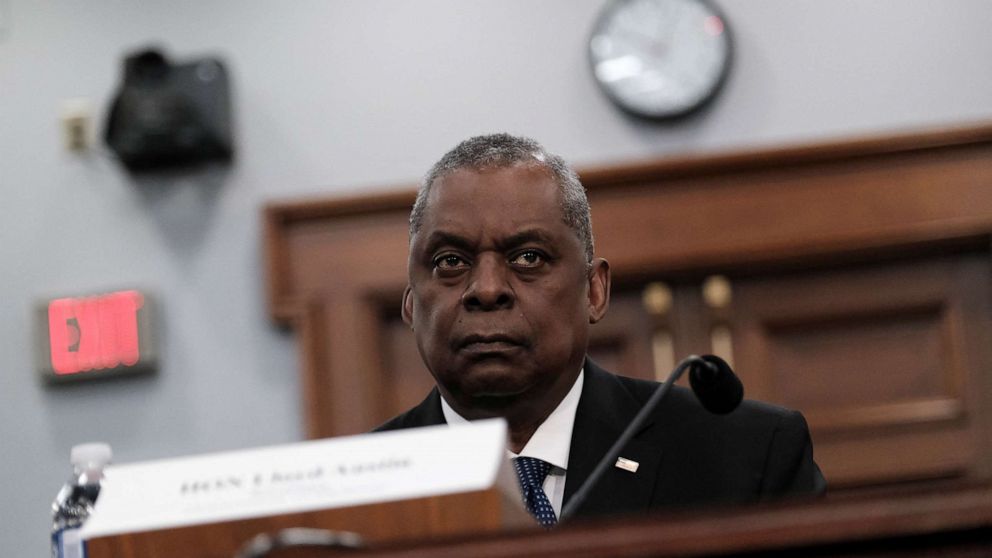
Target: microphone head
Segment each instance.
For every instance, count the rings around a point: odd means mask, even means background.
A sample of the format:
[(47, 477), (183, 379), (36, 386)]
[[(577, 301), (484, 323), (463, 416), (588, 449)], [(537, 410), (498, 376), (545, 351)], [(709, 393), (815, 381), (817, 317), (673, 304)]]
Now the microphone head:
[(715, 414), (726, 414), (732, 412), (739, 405), (743, 398), (743, 386), (740, 380), (724, 360), (714, 355), (703, 355), (691, 366), (689, 374), (690, 385), (700, 403), (709, 411)]

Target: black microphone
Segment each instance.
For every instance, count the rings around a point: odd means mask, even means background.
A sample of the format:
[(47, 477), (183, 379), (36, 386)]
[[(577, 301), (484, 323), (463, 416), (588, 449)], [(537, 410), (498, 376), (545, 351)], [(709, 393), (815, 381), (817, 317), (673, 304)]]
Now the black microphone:
[(714, 355), (703, 355), (690, 367), (689, 378), (691, 387), (702, 406), (712, 413), (720, 415), (730, 413), (739, 405), (743, 398), (743, 386), (740, 380), (724, 360)]
[(743, 386), (728, 364), (718, 357), (711, 355), (698, 356), (691, 355), (679, 363), (665, 382), (658, 387), (613, 445), (607, 452), (590, 475), (565, 506), (560, 515), (559, 522), (571, 517), (584, 502), (593, 488), (608, 469), (616, 460), (622, 450), (685, 371), (690, 368), (690, 384), (696, 397), (707, 410), (716, 414), (726, 414), (734, 410), (743, 399)]

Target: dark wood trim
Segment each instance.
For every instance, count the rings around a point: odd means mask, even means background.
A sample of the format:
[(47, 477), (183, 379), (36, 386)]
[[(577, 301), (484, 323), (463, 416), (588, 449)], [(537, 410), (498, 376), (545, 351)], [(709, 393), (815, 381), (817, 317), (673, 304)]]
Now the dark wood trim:
[(821, 433), (860, 431), (866, 432), (883, 428), (954, 421), (962, 419), (965, 414), (961, 400), (949, 398), (937, 398), (926, 400), (857, 407), (840, 408), (823, 411), (805, 410), (807, 422)]
[[(971, 145), (992, 144), (992, 122), (983, 124), (893, 135), (877, 135), (798, 146), (761, 148), (706, 155), (686, 155), (580, 169), (579, 173), (584, 186), (590, 191), (620, 183), (655, 181), (679, 177), (702, 176), (771, 167), (779, 167), (875, 156)], [(416, 197), (416, 183), (405, 186), (381, 188), (370, 194), (346, 194), (342, 196), (314, 196), (265, 204), (265, 211), (277, 222), (283, 223), (390, 211), (410, 208)]]
[(331, 396), (334, 392), (333, 378), (324, 372), (328, 367), (326, 345), (334, 342), (330, 338), (324, 316), (326, 311), (324, 305), (313, 299), (301, 309), (293, 314), (295, 329), (299, 337), (299, 357), (302, 369), (301, 378), (301, 398), (303, 403), (305, 426), (307, 437), (313, 439), (325, 437), (326, 427), (322, 426), (322, 409), (327, 409), (335, 404)]
[(337, 197), (314, 197), (267, 204), (266, 209), (278, 215), (281, 221), (303, 221), (353, 215), (360, 215), (412, 207), (416, 194), (417, 184), (399, 188), (393, 187), (386, 191)]
[[(828, 161), (862, 159), (874, 156), (904, 154), (953, 148), (987, 146), (992, 143), (992, 123), (920, 133), (870, 137), (804, 146), (749, 150), (711, 155), (678, 157), (585, 169), (579, 171), (584, 185), (591, 193), (605, 191), (620, 184), (649, 183), (654, 189), (671, 186), (667, 181), (679, 178), (703, 177), (742, 171), (805, 165)], [(326, 197), (315, 197), (267, 203), (263, 209), (263, 226), (268, 300), (271, 317), (278, 323), (287, 324), (296, 303), (290, 294), (285, 236), (288, 228), (298, 224), (336, 218), (409, 210), (416, 196), (416, 184), (373, 193)], [(962, 242), (988, 237), (992, 224), (992, 214), (983, 219), (966, 219), (916, 224), (897, 231), (873, 231), (869, 238), (842, 235), (796, 245), (785, 240), (779, 245), (767, 246), (759, 252), (727, 254), (697, 254), (690, 257), (674, 258), (665, 264), (666, 271), (670, 273), (700, 269), (716, 269), (733, 265), (738, 261), (746, 261), (753, 265), (769, 265), (782, 260), (813, 259), (836, 253), (877, 252), (880, 248), (899, 246), (906, 250), (939, 242)]]
[(288, 326), (294, 315), (293, 304), (286, 300), (290, 287), (288, 283), (288, 250), (285, 244), (284, 228), (287, 222), (285, 208), (273, 205), (263, 207), (262, 216), (262, 226), (264, 258), (266, 266), (266, 282), (267, 304), (270, 314), (274, 321), (284, 326)]
[[(583, 169), (579, 173), (586, 189), (595, 192), (620, 184), (648, 182), (654, 187), (666, 188), (665, 181), (677, 178), (700, 177), (766, 168), (776, 168), (884, 155), (907, 154), (921, 151), (992, 144), (992, 122), (979, 125), (951, 128), (928, 132), (873, 136), (804, 146), (746, 150), (712, 155), (693, 155)], [(298, 223), (325, 219), (409, 210), (416, 196), (416, 184), (403, 187), (393, 187), (375, 193), (312, 197), (267, 203), (263, 209), (263, 228), (269, 308), (274, 321), (285, 324), (290, 320), (295, 301), (291, 300), (286, 251), (286, 229)], [(811, 258), (817, 255), (853, 251), (852, 243), (857, 242), (857, 250), (870, 252), (881, 247), (925, 245), (936, 240), (954, 241), (984, 237), (992, 228), (992, 216), (983, 220), (963, 219), (957, 222), (924, 223), (905, 230), (872, 234), (870, 239), (834, 238), (798, 247), (785, 244), (745, 256), (748, 261), (758, 265), (790, 258)], [(669, 263), (669, 272), (726, 266), (725, 257), (702, 255)]]
[(827, 161), (853, 160), (887, 155), (902, 154), (992, 143), (992, 122), (983, 124), (907, 133), (874, 135), (851, 139), (829, 140), (821, 143), (783, 147), (766, 147), (714, 154), (689, 155), (586, 169), (579, 172), (583, 184), (591, 190), (615, 184), (706, 176), (776, 167), (800, 166)]
[[(581, 170), (593, 206), (598, 248), (612, 260), (616, 285), (635, 284), (638, 280), (732, 269), (739, 272), (817, 263), (823, 265), (906, 254), (988, 246), (992, 233), (992, 122), (976, 126), (811, 145), (700, 156), (688, 156)], [(268, 306), (274, 322), (299, 329), (307, 432), (311, 438), (359, 432), (381, 420), (377, 390), (384, 387), (380, 356), (372, 344), (382, 312), (384, 293), (401, 293), (405, 280), (405, 228), (416, 190), (412, 186), (369, 194), (270, 202), (262, 210)], [(795, 210), (815, 205), (825, 217), (812, 224)], [(377, 265), (365, 265), (369, 247), (376, 249)], [(847, 196), (857, 196), (860, 207), (848, 207)], [(940, 421), (956, 420), (942, 406)], [(726, 235), (729, 221), (733, 230), (746, 234)], [(630, 237), (653, 241), (631, 243)]]
[(992, 491), (987, 488), (966, 489), (880, 498), (826, 501), (812, 505), (800, 503), (768, 506), (705, 514), (669, 514), (646, 518), (629, 518), (562, 526), (551, 532), (539, 534), (521, 532), (502, 535), (485, 535), (399, 545), (394, 543), (359, 555), (378, 558), (460, 557), (495, 558), (526, 556), (573, 558), (606, 556), (641, 557), (779, 556), (891, 556), (894, 549), (916, 549), (900, 556), (926, 556), (933, 552), (956, 547), (992, 549)]

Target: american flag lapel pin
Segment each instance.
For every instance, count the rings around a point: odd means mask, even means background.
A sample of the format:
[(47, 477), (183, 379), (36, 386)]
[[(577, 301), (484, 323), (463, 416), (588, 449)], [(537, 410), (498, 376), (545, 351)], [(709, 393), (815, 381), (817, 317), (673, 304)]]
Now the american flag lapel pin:
[(614, 466), (620, 469), (628, 471), (632, 473), (636, 473), (639, 467), (639, 463), (635, 461), (627, 459), (619, 456)]

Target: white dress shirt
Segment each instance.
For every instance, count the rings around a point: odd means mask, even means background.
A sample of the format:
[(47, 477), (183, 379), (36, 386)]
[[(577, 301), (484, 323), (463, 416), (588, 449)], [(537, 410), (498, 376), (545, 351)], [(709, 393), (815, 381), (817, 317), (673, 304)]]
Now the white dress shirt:
[[(566, 472), (575, 417), (584, 379), (584, 368), (578, 376), (570, 390), (555, 409), (536, 430), (518, 455), (507, 449), (507, 455), (510, 459), (521, 456), (537, 458), (551, 464), (550, 471), (543, 484), (543, 488), (548, 497), (556, 515), (560, 516), (564, 496)], [(443, 415), (448, 425), (461, 424), (469, 422), (454, 410), (442, 396), (441, 401)]]

